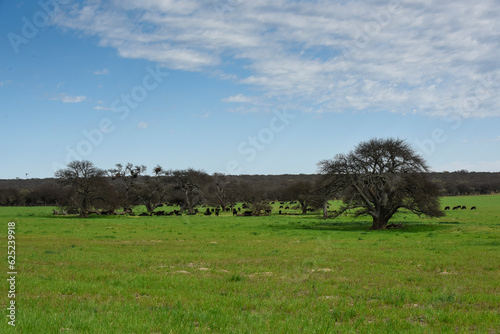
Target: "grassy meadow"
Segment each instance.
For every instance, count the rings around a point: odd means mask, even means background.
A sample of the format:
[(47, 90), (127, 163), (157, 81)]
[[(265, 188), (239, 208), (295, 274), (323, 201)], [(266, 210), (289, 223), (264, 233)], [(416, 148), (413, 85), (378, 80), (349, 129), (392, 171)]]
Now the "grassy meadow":
[[(16, 328), (9, 326), (7, 317), (3, 317), (0, 332), (43, 333), (500, 333), (500, 195), (442, 198), (442, 206), (466, 205), (467, 210), (446, 211), (446, 216), (438, 219), (427, 219), (400, 212), (391, 222), (401, 222), (407, 228), (383, 231), (370, 231), (370, 218), (357, 219), (347, 216), (323, 221), (318, 213), (278, 215), (276, 209), (270, 217), (233, 217), (231, 213), (223, 213), (219, 216), (93, 216), (87, 219), (70, 216), (53, 216), (50, 207), (0, 207), (0, 219), (3, 232), (7, 237), (7, 222), (16, 221)], [(6, 280), (0, 287), (0, 304), (6, 315), (8, 286)], [(7, 253), (7, 238), (3, 236), (1, 248)], [(6, 276), (8, 265), (4, 259), (3, 270)]]

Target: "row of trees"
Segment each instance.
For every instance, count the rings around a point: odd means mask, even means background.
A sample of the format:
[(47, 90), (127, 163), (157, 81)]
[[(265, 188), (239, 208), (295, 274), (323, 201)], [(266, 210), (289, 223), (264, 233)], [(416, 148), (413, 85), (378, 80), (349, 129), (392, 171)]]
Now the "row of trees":
[(121, 207), (126, 212), (130, 212), (135, 205), (144, 205), (148, 213), (152, 213), (156, 208), (168, 202), (180, 206), (181, 211), (193, 213), (196, 206), (203, 204), (215, 205), (225, 207), (239, 201), (245, 201), (244, 193), (241, 189), (241, 184), (231, 183), (231, 177), (217, 174), (211, 176), (202, 171), (193, 169), (179, 170), (164, 170), (160, 165), (153, 168), (152, 173), (148, 175), (146, 166), (135, 166), (129, 163), (125, 165), (117, 164), (115, 168), (108, 170), (99, 169), (89, 161), (74, 161), (68, 164), (68, 168), (56, 172), (56, 176), (64, 187), (67, 196), (64, 205), (78, 211), (81, 217), (86, 217), (90, 211), (98, 209), (113, 211)]
[(45, 203), (53, 199), (71, 211), (77, 212), (83, 217), (96, 210), (114, 211), (122, 207), (125, 212), (130, 212), (135, 205), (144, 205), (149, 213), (165, 203), (180, 205), (180, 210), (192, 214), (197, 206), (204, 204), (226, 208), (231, 208), (238, 202), (245, 202), (256, 211), (263, 209), (262, 202), (271, 200), (296, 201), (304, 214), (308, 208), (323, 209), (324, 218), (328, 217), (327, 206), (328, 200), (339, 198), (343, 199), (343, 205), (334, 213), (335, 217), (349, 210), (357, 216), (366, 215), (373, 217), (372, 229), (384, 229), (395, 213), (403, 209), (418, 215), (438, 217), (443, 215), (439, 201), (440, 187), (427, 177), (429, 169), (426, 163), (405, 141), (398, 139), (375, 139), (358, 144), (349, 154), (339, 154), (330, 160), (325, 160), (318, 163), (320, 174), (313, 182), (299, 181), (278, 189), (256, 188), (251, 182), (242, 182), (240, 178), (221, 174), (209, 175), (203, 171), (194, 169), (178, 170), (166, 170), (157, 165), (149, 174), (146, 167), (129, 164), (117, 164), (115, 168), (105, 170), (98, 168), (88, 161), (74, 161), (68, 164), (67, 168), (60, 170), (55, 174), (61, 185), (60, 197), (54, 198), (39, 199)]
[[(344, 204), (334, 213), (337, 216), (347, 211), (353, 211), (356, 216), (368, 215), (373, 218), (372, 229), (385, 229), (395, 213), (403, 209), (418, 215), (437, 217), (444, 215), (440, 208), (438, 187), (425, 176), (429, 169), (424, 159), (420, 156), (405, 142), (399, 139), (372, 139), (356, 146), (354, 150), (347, 154), (338, 154), (333, 159), (321, 161), (318, 165), (322, 176), (315, 185), (308, 183), (297, 183), (289, 187), (281, 199), (298, 200), (304, 214), (309, 206), (318, 207), (323, 205), (325, 218), (328, 200), (341, 196)], [(202, 171), (192, 169), (182, 170), (165, 170), (160, 166), (154, 167), (152, 175), (146, 175), (146, 166), (124, 165), (117, 164), (115, 169), (105, 171), (98, 168), (88, 161), (74, 161), (66, 168), (55, 173), (68, 190), (67, 199), (79, 212), (82, 217), (86, 217), (92, 208), (106, 207), (112, 211), (121, 206), (126, 211), (130, 211), (133, 204), (144, 204), (148, 212), (152, 212), (159, 206), (168, 201), (180, 205), (182, 211), (194, 212), (195, 206), (206, 203), (219, 206), (224, 210), (227, 206), (233, 206), (237, 201), (251, 202), (256, 208), (259, 197), (251, 197), (252, 192), (246, 191), (234, 178), (220, 174), (209, 175)]]
[[(62, 192), (59, 182), (54, 179), (30, 179), (26, 180), (0, 180), (0, 206), (56, 206), (62, 202)], [(440, 196), (474, 195), (500, 193), (500, 173), (478, 173), (461, 171), (463, 172), (439, 173), (429, 173), (428, 177), (438, 186)], [(296, 188), (309, 187), (315, 184), (321, 176), (317, 175), (245, 175), (231, 177), (231, 182), (246, 185), (245, 189), (250, 189), (261, 197), (261, 200), (273, 200), (292, 197), (287, 195), (288, 191)], [(253, 197), (248, 195), (244, 197)]]
[(122, 208), (124, 212), (131, 212), (133, 207), (137, 205), (143, 205), (150, 214), (165, 203), (179, 206), (181, 212), (193, 214), (197, 206), (203, 205), (216, 206), (224, 210), (228, 207), (231, 211), (238, 202), (243, 202), (256, 213), (269, 208), (264, 202), (278, 199), (286, 201), (297, 201), (303, 213), (306, 213), (308, 208), (320, 208), (330, 197), (321, 195), (320, 183), (299, 181), (282, 188), (273, 190), (255, 187), (249, 182), (243, 182), (239, 178), (218, 173), (210, 175), (200, 170), (191, 169), (179, 170), (166, 170), (159, 166), (153, 168), (152, 173), (148, 175), (146, 166), (138, 166), (129, 163), (125, 165), (117, 164), (115, 168), (107, 170), (99, 169), (92, 162), (83, 160), (69, 163), (68, 168), (57, 171), (56, 176), (60, 181), (64, 194), (60, 203), (69, 212), (78, 212), (81, 217), (87, 217), (89, 213), (98, 210), (109, 212)]

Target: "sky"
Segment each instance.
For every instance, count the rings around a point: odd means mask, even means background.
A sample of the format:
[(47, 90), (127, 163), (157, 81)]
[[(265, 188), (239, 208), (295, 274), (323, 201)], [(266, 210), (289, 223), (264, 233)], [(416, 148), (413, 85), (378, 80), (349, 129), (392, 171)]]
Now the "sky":
[(500, 171), (500, 0), (417, 1), (395, 0), (380, 1), (210, 0), (74, 1), (64, 0), (16, 1), (0, 0), (0, 179), (53, 177), (55, 172), (74, 160), (89, 160), (102, 169), (113, 168), (117, 163), (147, 166), (150, 173), (157, 164), (167, 170), (191, 168), (228, 174), (306, 174), (318, 172), (318, 162), (352, 150), (358, 143), (374, 138), (402, 138), (424, 157), (433, 171)]

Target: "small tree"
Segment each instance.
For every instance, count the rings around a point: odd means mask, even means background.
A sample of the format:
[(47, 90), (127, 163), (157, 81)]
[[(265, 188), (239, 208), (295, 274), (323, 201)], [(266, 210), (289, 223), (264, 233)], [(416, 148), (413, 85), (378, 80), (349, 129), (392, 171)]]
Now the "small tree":
[(182, 194), (183, 201), (181, 209), (187, 209), (189, 213), (194, 213), (194, 207), (201, 204), (205, 201), (204, 194), (205, 187), (210, 183), (211, 177), (203, 171), (190, 168), (185, 170), (173, 170), (165, 173), (174, 186), (174, 188)]
[(324, 174), (330, 175), (334, 181), (331, 186), (343, 190), (343, 204), (336, 216), (350, 209), (356, 209), (355, 216), (370, 215), (373, 219), (371, 230), (386, 229), (388, 222), (397, 211), (404, 208), (418, 215), (426, 215), (432, 217), (438, 217), (445, 214), (439, 209), (439, 199), (438, 188), (426, 178), (425, 172), (429, 171), (425, 160), (420, 156), (406, 143), (402, 140), (396, 139), (373, 139), (358, 144), (353, 151), (347, 154), (338, 154), (331, 160), (324, 160), (319, 163), (320, 171)]
[(137, 199), (137, 194), (135, 191), (137, 187), (139, 180), (139, 176), (146, 171), (146, 166), (135, 166), (129, 162), (125, 166), (121, 164), (115, 164), (116, 168), (110, 169), (108, 170), (108, 174), (110, 178), (112, 183), (117, 189), (118, 196), (118, 200), (123, 208), (125, 212), (132, 212), (132, 207)]
[(153, 175), (136, 176), (139, 178), (138, 182), (134, 184), (133, 192), (137, 202), (145, 205), (146, 209), (149, 214), (152, 214), (155, 209), (167, 201), (170, 191), (170, 182), (169, 178), (165, 176), (165, 172), (161, 166), (156, 166), (153, 170)]
[(329, 175), (323, 175), (314, 183), (313, 190), (313, 195), (310, 201), (310, 206), (315, 209), (321, 209), (323, 213), (323, 219), (328, 219), (328, 201), (337, 198), (340, 190), (335, 182), (335, 178)]
[(220, 206), (224, 210), (228, 207), (230, 207), (232, 211), (234, 204), (238, 201), (241, 196), (240, 192), (240, 182), (236, 177), (219, 173), (214, 173), (212, 176), (212, 181), (209, 185), (207, 195), (205, 196), (209, 204), (215, 206)]
[(60, 179), (60, 183), (69, 187), (69, 193), (68, 200), (70, 205), (78, 208), (80, 217), (88, 217), (89, 210), (93, 207), (99, 206), (99, 204), (104, 202), (106, 198), (105, 192), (106, 188), (105, 171), (94, 166), (92, 162), (85, 160), (80, 161), (74, 161), (69, 163), (67, 169), (58, 170), (55, 174), (56, 177)]
[(301, 207), (302, 214), (306, 214), (308, 206), (314, 201), (313, 185), (309, 182), (299, 181), (292, 184), (285, 189), (283, 199), (287, 199), (291, 201), (298, 201)]

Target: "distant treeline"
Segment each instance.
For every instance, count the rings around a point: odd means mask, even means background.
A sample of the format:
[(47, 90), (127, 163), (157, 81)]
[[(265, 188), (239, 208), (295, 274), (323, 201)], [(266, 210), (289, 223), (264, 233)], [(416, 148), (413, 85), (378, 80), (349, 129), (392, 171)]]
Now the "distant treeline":
[[(22, 179), (0, 180), (0, 206), (53, 206), (64, 205), (67, 194), (64, 186), (55, 178), (47, 178), (45, 179)], [(450, 196), (483, 194), (500, 193), (500, 173), (458, 171), (450, 172), (428, 173), (429, 178), (438, 185), (442, 196)], [(241, 194), (242, 200), (250, 197), (262, 200), (286, 200), (289, 196), (288, 189), (295, 184), (302, 182), (314, 184), (321, 176), (314, 174), (307, 174), (291, 175), (286, 174), (282, 175), (248, 175), (230, 176), (240, 184), (242, 191), (251, 192), (251, 196), (247, 194)]]

